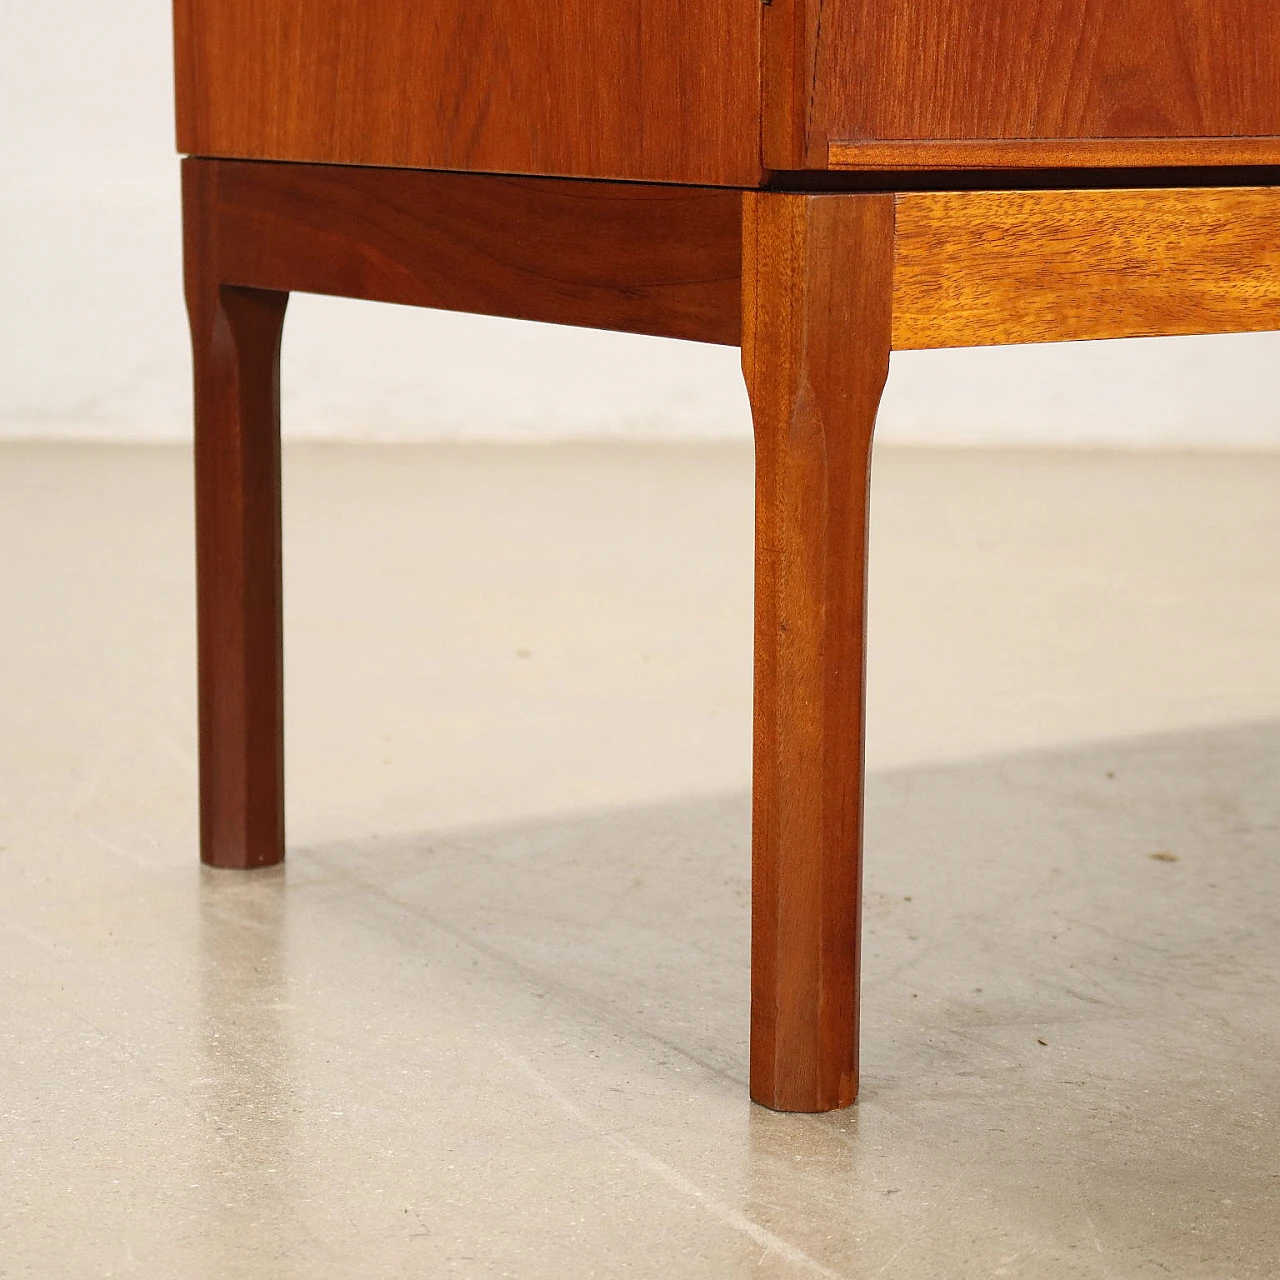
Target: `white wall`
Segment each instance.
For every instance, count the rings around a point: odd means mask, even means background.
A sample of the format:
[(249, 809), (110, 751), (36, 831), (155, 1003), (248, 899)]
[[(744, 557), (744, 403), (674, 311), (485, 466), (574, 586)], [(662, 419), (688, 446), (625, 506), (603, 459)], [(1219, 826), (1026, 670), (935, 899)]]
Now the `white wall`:
[[(118, 0), (109, 7), (76, 0), (0, 6), (0, 363), (0, 436), (178, 439), (188, 431), (187, 348), (180, 292), (176, 162), (172, 148), (169, 19), (163, 0)], [(746, 435), (749, 421), (733, 350), (299, 296), (292, 302), (285, 349), (285, 423), (289, 435), (355, 438), (733, 437)], [(896, 440), (1280, 447), (1280, 334), (898, 355), (881, 423), (881, 438)]]

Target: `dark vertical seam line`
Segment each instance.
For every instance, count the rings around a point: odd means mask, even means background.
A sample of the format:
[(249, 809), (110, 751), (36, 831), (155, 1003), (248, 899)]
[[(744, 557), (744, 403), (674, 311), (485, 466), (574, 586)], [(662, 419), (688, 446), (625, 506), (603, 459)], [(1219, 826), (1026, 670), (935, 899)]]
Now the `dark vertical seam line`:
[[(825, 0), (811, 0), (817, 7), (817, 20), (814, 27), (813, 45), (808, 73), (808, 88), (805, 112), (805, 127), (803, 143), (803, 159), (805, 167), (810, 167), (813, 143), (814, 122), (817, 106), (819, 63), (822, 38), (822, 25)], [(828, 161), (824, 156), (823, 167), (827, 167)]]
[(766, 116), (769, 106), (767, 99), (767, 50), (764, 9), (764, 4), (756, 6), (757, 26), (756, 60), (757, 64), (757, 151), (759, 167), (763, 171), (767, 171), (766, 142), (768, 127)]

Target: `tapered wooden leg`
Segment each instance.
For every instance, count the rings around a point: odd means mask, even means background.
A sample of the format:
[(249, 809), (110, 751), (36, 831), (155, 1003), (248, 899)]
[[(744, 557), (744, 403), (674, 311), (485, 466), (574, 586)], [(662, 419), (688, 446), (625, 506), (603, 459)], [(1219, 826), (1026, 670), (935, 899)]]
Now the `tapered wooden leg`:
[(744, 197), (743, 362), (756, 427), (757, 485), (751, 1072), (751, 1097), (774, 1110), (813, 1112), (845, 1107), (856, 1098), (863, 760), (866, 545), (871, 440), (890, 355), (893, 207), (892, 196), (749, 193)]
[(187, 299), (194, 354), (201, 859), (217, 867), (250, 868), (278, 863), (284, 856), (279, 399), (279, 350), (287, 293), (225, 286), (218, 283), (211, 165), (188, 161), (184, 169), (184, 208)]

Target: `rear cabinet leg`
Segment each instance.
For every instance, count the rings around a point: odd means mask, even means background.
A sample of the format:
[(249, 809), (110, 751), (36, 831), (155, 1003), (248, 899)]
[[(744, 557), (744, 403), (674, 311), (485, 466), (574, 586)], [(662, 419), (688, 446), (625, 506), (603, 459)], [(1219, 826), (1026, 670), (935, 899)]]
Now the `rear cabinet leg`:
[(813, 1112), (848, 1106), (857, 1095), (858, 1016), (867, 522), (871, 439), (890, 358), (893, 196), (749, 193), (744, 196), (743, 283), (743, 365), (754, 417), (757, 485), (751, 1060), (751, 1095), (758, 1102), (777, 1110)]
[(213, 210), (216, 178), (208, 162), (188, 161), (184, 169), (185, 266), (194, 360), (201, 857), (206, 864), (232, 869), (276, 864), (284, 857), (279, 396), (279, 351), (287, 293), (218, 284)]

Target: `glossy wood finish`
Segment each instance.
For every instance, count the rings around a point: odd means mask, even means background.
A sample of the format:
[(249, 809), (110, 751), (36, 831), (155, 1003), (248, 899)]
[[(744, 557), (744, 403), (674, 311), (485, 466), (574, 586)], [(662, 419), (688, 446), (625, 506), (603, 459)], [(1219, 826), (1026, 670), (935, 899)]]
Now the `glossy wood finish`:
[(279, 862), (284, 855), (279, 402), (279, 350), (287, 293), (226, 286), (216, 275), (216, 222), (208, 168), (189, 166), (184, 171), (184, 224), (187, 300), (194, 358), (201, 857), (209, 865), (231, 868), (259, 867)]
[(726, 190), (321, 166), (188, 159), (186, 172), (201, 175), (217, 231), (213, 269), (223, 282), (273, 289), (320, 293), (729, 344), (738, 343), (740, 326), (740, 194)]
[[(829, 144), (837, 145), (840, 164), (859, 168), (858, 143), (898, 141), (1112, 139), (1109, 164), (1146, 164), (1138, 139), (1207, 139), (1210, 144), (1191, 146), (1172, 164), (1215, 163), (1225, 138), (1280, 136), (1280, 9), (1270, 0), (911, 0), (773, 0), (765, 20), (765, 161), (776, 170), (826, 167)], [(1030, 157), (1013, 163), (1075, 163), (1061, 158), (1043, 162)], [(962, 153), (942, 164), (964, 165)], [(993, 163), (972, 151), (972, 162)]]
[(889, 359), (893, 197), (763, 194), (745, 196), (743, 246), (743, 365), (755, 422), (757, 474), (751, 1097), (767, 1106), (786, 1111), (821, 1111), (848, 1105), (856, 1096), (867, 514), (871, 440)]
[[(253, 4), (175, 0), (178, 149), (194, 155), (754, 187), (768, 169), (881, 168), (907, 163), (901, 143), (924, 143), (909, 164), (990, 167), (1005, 165), (1274, 163), (1280, 159), (1280, 11), (1271, 0), (844, 0), (539, 0), (439, 0), (425, 7), (410, 0), (256, 0)], [(1263, 139), (1264, 147), (1233, 151), (1232, 139)], [(1088, 158), (1071, 159), (1074, 141), (1092, 143)], [(965, 141), (983, 145), (944, 153), (945, 144)], [(1009, 143), (1042, 144), (1012, 155)]]
[(1241, 332), (1280, 329), (1280, 188), (916, 193), (897, 196), (896, 216), (893, 336), (894, 348), (932, 348), (1161, 335)]
[(759, 111), (759, 0), (430, 0), (252, 0), (175, 0), (178, 147), (194, 155), (751, 186), (760, 182)]

